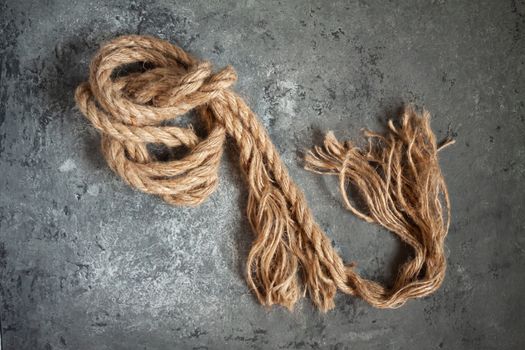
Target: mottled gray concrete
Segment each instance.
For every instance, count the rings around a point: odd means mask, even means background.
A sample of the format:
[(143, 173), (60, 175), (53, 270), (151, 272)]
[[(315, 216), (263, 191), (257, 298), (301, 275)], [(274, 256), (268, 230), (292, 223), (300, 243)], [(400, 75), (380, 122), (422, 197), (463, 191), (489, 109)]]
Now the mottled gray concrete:
[[(479, 1), (259, 1), (112, 1), (6, 1), (0, 4), (0, 241), (1, 319), (4, 349), (514, 349), (525, 348), (524, 294), (525, 228), (525, 95), (525, 4), (523, 0)], [(347, 260), (357, 261), (363, 275), (390, 282), (393, 265), (405, 254), (396, 239), (382, 229), (359, 221), (344, 210), (334, 182), (303, 171), (300, 165), (300, 152), (319, 140), (323, 132), (332, 128), (340, 137), (357, 137), (360, 127), (376, 127), (405, 102), (413, 102), (433, 112), (433, 127), (439, 138), (451, 132), (458, 144), (443, 152), (440, 161), (450, 189), (454, 220), (447, 240), (448, 274), (442, 288), (432, 296), (409, 303), (398, 310), (377, 310), (354, 298), (338, 294), (335, 311), (319, 314), (306, 299), (291, 313), (281, 308), (263, 309), (254, 299), (243, 279), (243, 266), (252, 237), (244, 212), (247, 190), (238, 171), (234, 147), (230, 144), (222, 164), (220, 186), (210, 199), (198, 208), (172, 208), (157, 198), (133, 191), (109, 170), (100, 156), (98, 136), (73, 105), (73, 88), (86, 77), (88, 61), (102, 41), (124, 33), (148, 33), (173, 41), (194, 54), (211, 60), (219, 67), (232, 63), (240, 77), (236, 87), (264, 122), (295, 180), (304, 188), (315, 215)]]

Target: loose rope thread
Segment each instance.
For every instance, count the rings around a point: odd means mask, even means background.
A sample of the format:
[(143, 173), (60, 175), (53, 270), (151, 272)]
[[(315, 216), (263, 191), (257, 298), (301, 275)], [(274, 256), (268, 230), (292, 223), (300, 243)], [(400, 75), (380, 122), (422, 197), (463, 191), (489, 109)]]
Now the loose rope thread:
[[(338, 176), (345, 206), (362, 220), (379, 224), (395, 234), (413, 249), (413, 256), (401, 266), (392, 286), (388, 287), (362, 277), (335, 252), (330, 240), (315, 221), (302, 192), (291, 179), (265, 129), (241, 97), (229, 89), (238, 78), (231, 65), (213, 74), (210, 63), (197, 60), (180, 48), (165, 41), (148, 36), (122, 36), (102, 46), (91, 62), (89, 80), (77, 87), (75, 97), (79, 109), (101, 133), (102, 152), (109, 166), (130, 185), (144, 192), (161, 196), (169, 204), (195, 206), (207, 199), (217, 186), (219, 166), (227, 134), (235, 141), (239, 151), (239, 161), (249, 187), (247, 217), (256, 236), (247, 259), (246, 279), (259, 301), (265, 305), (280, 304), (290, 309), (307, 292), (317, 307), (324, 311), (334, 308), (334, 297), (337, 290), (360, 297), (373, 306), (380, 308), (394, 308), (403, 305), (408, 299), (426, 296), (441, 286), (445, 273), (444, 240), (449, 227), (450, 211), (448, 192), (438, 164), (436, 139), (430, 128), (428, 112), (419, 113), (410, 107), (405, 109), (399, 125), (389, 122), (387, 132), (382, 134), (365, 131), (368, 146), (365, 150), (349, 142), (341, 143), (329, 132), (322, 147), (316, 147), (305, 156), (306, 169), (317, 173)], [(184, 128), (163, 123), (194, 109), (205, 124), (207, 135), (200, 138), (192, 127)], [(190, 151), (180, 159), (159, 162), (148, 150), (147, 144), (161, 144), (171, 148), (184, 147)], [(123, 66), (145, 61), (153, 68), (121, 76), (114, 76)], [(356, 191), (363, 210), (357, 209), (347, 197), (348, 184)], [(454, 142), (448, 139), (442, 147)]]

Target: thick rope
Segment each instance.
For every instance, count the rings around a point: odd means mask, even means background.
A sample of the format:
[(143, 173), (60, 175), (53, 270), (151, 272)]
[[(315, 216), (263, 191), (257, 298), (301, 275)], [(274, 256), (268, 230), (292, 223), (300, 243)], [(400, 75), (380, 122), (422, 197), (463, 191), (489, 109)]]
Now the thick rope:
[[(407, 107), (398, 127), (391, 122), (386, 134), (366, 133), (369, 144), (366, 151), (348, 142), (341, 143), (329, 132), (322, 147), (317, 147), (306, 156), (306, 169), (324, 174), (338, 175), (344, 202), (348, 209), (365, 221), (378, 223), (398, 236), (415, 251), (413, 257), (401, 266), (393, 285), (389, 288), (361, 277), (351, 265), (345, 265), (332, 246), (330, 240), (315, 221), (303, 194), (290, 177), (266, 131), (255, 115), (240, 97), (229, 89), (238, 78), (230, 65), (214, 74), (209, 63), (197, 60), (175, 45), (155, 38), (142, 36), (122, 36), (104, 45), (91, 62), (89, 80), (78, 87), (75, 96), (79, 109), (101, 133), (103, 154), (109, 166), (130, 185), (144, 192), (159, 195), (170, 204), (195, 206), (201, 203), (215, 190), (218, 180), (218, 169), (226, 136), (232, 137), (238, 147), (240, 164), (249, 187), (247, 215), (256, 237), (247, 259), (247, 281), (260, 302), (265, 305), (280, 304), (290, 308), (307, 292), (315, 304), (323, 311), (333, 308), (336, 290), (360, 297), (377, 308), (393, 308), (402, 305), (409, 299), (426, 296), (439, 288), (445, 274), (444, 240), (449, 226), (449, 202), (446, 187), (438, 165), (436, 140), (429, 126), (429, 117), (426, 112), (421, 115)], [(164, 122), (195, 109), (207, 128), (207, 137), (200, 138), (192, 128), (169, 126)], [(189, 150), (184, 157), (160, 162), (147, 149), (147, 144), (161, 144), (172, 148), (183, 147)], [(137, 62), (152, 65), (150, 69), (121, 76), (117, 74), (123, 67)], [(364, 210), (357, 209), (347, 197), (347, 182), (358, 192)]]

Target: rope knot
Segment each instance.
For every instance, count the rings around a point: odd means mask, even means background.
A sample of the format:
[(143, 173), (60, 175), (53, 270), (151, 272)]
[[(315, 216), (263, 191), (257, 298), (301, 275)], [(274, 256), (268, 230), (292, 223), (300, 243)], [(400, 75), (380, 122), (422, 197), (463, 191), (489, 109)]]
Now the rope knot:
[[(127, 36), (113, 41), (104, 46), (91, 63), (89, 81), (80, 85), (76, 92), (76, 99), (80, 108), (97, 129), (101, 131), (103, 153), (111, 168), (121, 176), (131, 185), (145, 192), (159, 195), (172, 204), (187, 205), (197, 205), (207, 198), (215, 189), (218, 181), (218, 169), (225, 137), (224, 128), (216, 122), (208, 103), (220, 98), (224, 91), (234, 84), (237, 78), (236, 73), (230, 65), (214, 74), (210, 63), (197, 60), (178, 47), (156, 39), (136, 36)], [(168, 126), (166, 122), (184, 114), (194, 109), (204, 122), (208, 135), (201, 139), (191, 127)], [(187, 152), (182, 158), (159, 162), (147, 149), (150, 144), (163, 145), (169, 148), (183, 147)], [(143, 64), (141, 71), (120, 75), (129, 65)]]

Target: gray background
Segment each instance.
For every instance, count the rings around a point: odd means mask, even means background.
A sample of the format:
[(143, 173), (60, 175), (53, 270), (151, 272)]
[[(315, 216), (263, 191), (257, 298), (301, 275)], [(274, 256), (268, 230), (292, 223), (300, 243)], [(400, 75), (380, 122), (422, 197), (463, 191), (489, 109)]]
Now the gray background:
[[(261, 1), (75, 1), (3, 1), (0, 8), (0, 264), (2, 341), (5, 349), (420, 349), (524, 349), (525, 242), (524, 229), (525, 152), (524, 61), (525, 1)], [(235, 88), (262, 119), (296, 182), (304, 189), (316, 217), (347, 261), (357, 261), (361, 274), (388, 283), (405, 252), (393, 236), (374, 225), (365, 224), (344, 210), (334, 180), (308, 173), (301, 168), (301, 152), (319, 141), (323, 132), (334, 129), (339, 137), (356, 138), (362, 127), (378, 128), (407, 101), (427, 108), (433, 113), (433, 128), (440, 139), (451, 133), (458, 143), (441, 154), (441, 163), (451, 194), (454, 218), (447, 241), (448, 273), (442, 288), (430, 297), (414, 301), (397, 310), (377, 310), (352, 297), (338, 294), (335, 310), (321, 315), (306, 298), (291, 313), (279, 307), (265, 309), (258, 304), (243, 281), (243, 268), (252, 237), (245, 215), (246, 191), (231, 141), (222, 163), (220, 187), (201, 207), (191, 209), (171, 207), (157, 198), (133, 191), (108, 169), (100, 155), (98, 135), (73, 105), (74, 86), (86, 78), (89, 59), (103, 41), (127, 33), (152, 34), (173, 42), (220, 67), (231, 63), (241, 77)]]

